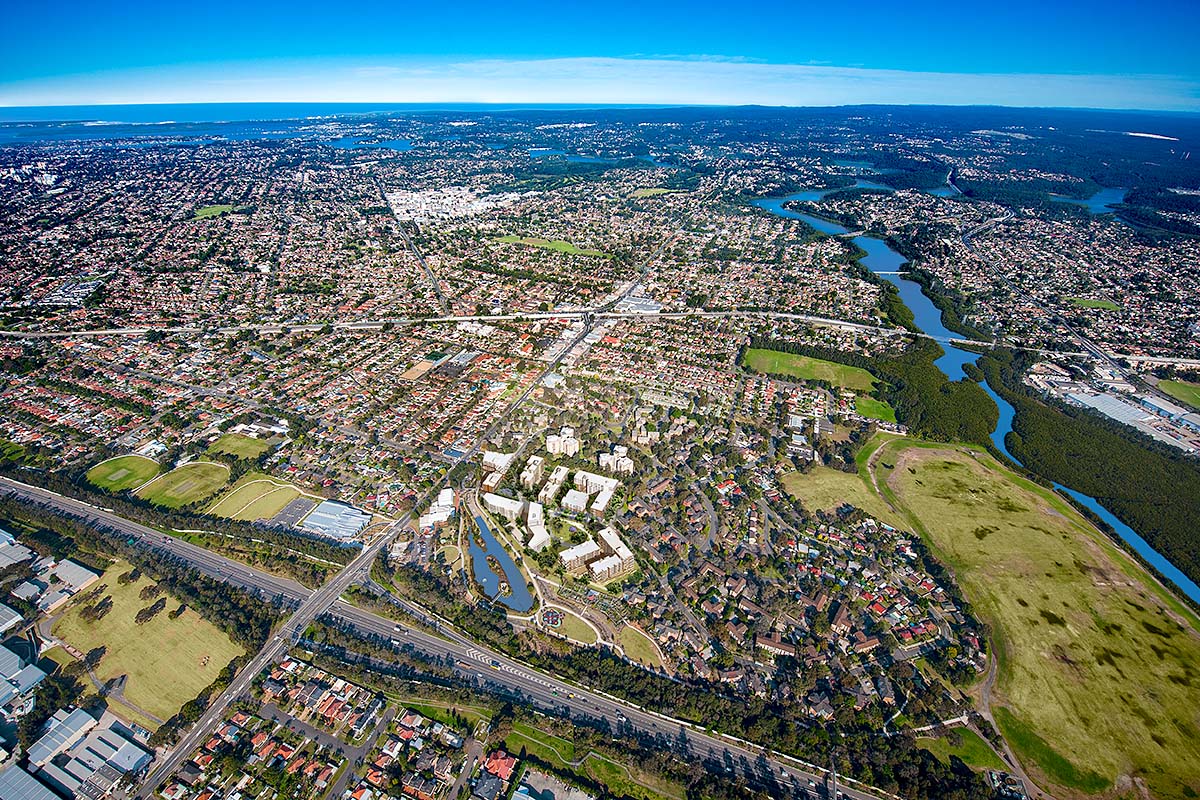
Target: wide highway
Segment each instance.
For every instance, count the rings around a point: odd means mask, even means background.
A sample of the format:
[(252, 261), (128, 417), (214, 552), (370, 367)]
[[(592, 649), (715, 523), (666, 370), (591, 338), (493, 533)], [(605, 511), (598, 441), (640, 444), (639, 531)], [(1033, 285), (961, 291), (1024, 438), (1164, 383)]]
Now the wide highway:
[[(291, 580), (274, 576), (127, 519), (98, 506), (0, 476), (0, 491), (29, 503), (54, 509), (58, 513), (102, 524), (142, 547), (174, 555), (207, 575), (271, 599), (279, 599), (296, 609), (228, 688), (168, 755), (160, 760), (136, 797), (145, 798), (183, 763), (220, 720), (229, 702), (247, 691), (254, 676), (283, 656), (311, 621), (326, 609), (362, 634), (391, 639), (424, 655), (452, 660), (463, 681), (493, 687), (519, 696), (532, 707), (578, 720), (603, 720), (615, 731), (626, 731), (656, 740), (684, 760), (699, 760), (752, 781), (789, 790), (795, 796), (827, 796), (829, 775), (825, 768), (764, 750), (750, 742), (710, 732), (533, 668), (474, 642), (470, 638), (434, 620), (426, 621), (436, 627), (436, 635), (413, 625), (383, 617), (338, 600), (347, 587), (367, 574), (376, 556), (400, 523), (378, 538), (333, 579), (315, 592)], [(837, 791), (850, 800), (882, 800), (895, 797), (881, 790), (855, 785), (845, 786), (839, 777)]]

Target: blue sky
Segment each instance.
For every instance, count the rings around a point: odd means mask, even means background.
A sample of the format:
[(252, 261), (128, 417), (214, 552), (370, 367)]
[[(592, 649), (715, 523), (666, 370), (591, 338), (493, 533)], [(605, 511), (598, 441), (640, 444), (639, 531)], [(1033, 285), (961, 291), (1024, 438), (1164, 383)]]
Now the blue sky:
[(255, 101), (754, 103), (803, 105), (872, 102), (986, 103), (1200, 110), (1200, 63), (1194, 0), (1159, 2), (1136, 13), (1134, 4), (1102, 0), (1087, 3), (1014, 0), (1005, 3), (803, 2), (670, 2), (546, 3), (461, 0), (455, 3), (358, 0), (346, 3), (263, 0), (248, 3), (46, 2), (4, 4), (5, 45), (0, 50), (0, 105)]

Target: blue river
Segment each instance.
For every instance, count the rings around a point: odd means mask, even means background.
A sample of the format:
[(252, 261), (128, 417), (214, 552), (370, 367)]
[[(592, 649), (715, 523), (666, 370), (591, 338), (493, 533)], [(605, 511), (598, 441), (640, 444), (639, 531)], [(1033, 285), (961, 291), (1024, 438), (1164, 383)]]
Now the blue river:
[(374, 142), (365, 142), (359, 137), (344, 137), (331, 141), (327, 144), (339, 149), (387, 149), (402, 152), (412, 150), (412, 144), (410, 140), (399, 139)]
[[(952, 380), (959, 380), (967, 376), (963, 366), (978, 359), (978, 355), (949, 344), (947, 340), (961, 337), (943, 326), (940, 311), (924, 293), (917, 282), (897, 274), (907, 261), (883, 240), (867, 236), (857, 236), (851, 241), (866, 252), (860, 263), (897, 287), (901, 298), (914, 315), (914, 321), (918, 329), (937, 338), (945, 353), (934, 363)], [(1200, 602), (1200, 587), (1149, 545), (1144, 539), (1094, 498), (1056, 483), (1055, 488), (1090, 510), (1107, 524), (1144, 559), (1195, 602)], [(849, 230), (840, 224), (786, 208), (783, 204), (793, 201), (818, 201), (832, 190), (799, 193), (782, 198), (765, 198), (754, 201), (754, 205), (782, 217), (801, 220), (822, 232), (831, 235), (846, 234)], [(1006, 447), (1005, 438), (1012, 428), (1015, 409), (985, 382), (981, 385), (999, 408), (998, 425), (990, 436), (996, 448), (1015, 464), (1022, 464)]]
[(1114, 188), (1104, 187), (1090, 197), (1083, 200), (1053, 195), (1051, 197), (1051, 201), (1080, 205), (1088, 209), (1091, 214), (1096, 215), (1114, 212), (1114, 206), (1123, 202), (1129, 190), (1122, 188)]
[[(483, 518), (476, 515), (475, 520), (484, 543), (483, 548), (478, 544), (474, 536), (467, 536), (468, 547), (470, 552), (474, 579), (489, 597), (512, 610), (521, 613), (527, 612), (533, 607), (533, 599), (528, 590), (524, 577), (504, 547), (499, 543)], [(503, 579), (495, 573), (486, 559), (490, 555), (496, 559), (504, 574)], [(502, 579), (507, 581), (512, 590), (508, 596), (499, 595), (500, 584)]]

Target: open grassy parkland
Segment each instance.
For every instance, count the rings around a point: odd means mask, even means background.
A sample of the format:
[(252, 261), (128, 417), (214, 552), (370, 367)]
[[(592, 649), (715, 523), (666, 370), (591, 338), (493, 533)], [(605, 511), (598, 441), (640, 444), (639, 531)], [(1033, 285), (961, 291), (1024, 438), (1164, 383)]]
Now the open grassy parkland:
[(522, 750), (552, 765), (561, 771), (581, 773), (601, 782), (615, 795), (643, 800), (683, 800), (687, 793), (684, 786), (647, 773), (634, 766), (617, 762), (598, 752), (578, 749), (573, 741), (541, 730), (524, 721), (516, 721), (504, 741), (509, 751), (518, 752)]
[[(108, 584), (101, 596), (112, 597), (112, 609), (96, 622), (86, 621), (80, 613), (88, 602), (78, 600), (72, 603), (53, 626), (54, 635), (84, 653), (99, 647), (106, 648), (95, 674), (104, 682), (122, 675), (128, 676), (122, 693), (126, 700), (159, 719), (166, 720), (213, 681), (224, 667), (244, 651), (220, 630), (190, 609), (175, 619), (168, 617), (181, 603), (168, 596), (166, 609), (141, 626), (134, 621), (137, 613), (155, 601), (140, 599), (140, 592), (152, 582), (146, 577), (125, 585), (118, 583), (118, 577), (132, 569), (128, 563), (118, 561), (104, 573), (99, 584)], [(114, 703), (114, 709), (120, 711), (122, 707)]]
[(609, 254), (597, 250), (581, 249), (569, 242), (562, 240), (551, 240), (529, 237), (521, 237), (514, 235), (508, 235), (497, 238), (499, 242), (521, 244), (551, 250), (571, 255), (578, 255), (609, 258)]
[(91, 468), (86, 475), (88, 481), (98, 487), (115, 493), (137, 488), (153, 478), (159, 473), (160, 465), (151, 459), (135, 455), (126, 455), (104, 461)]
[(227, 433), (218, 438), (208, 449), (210, 452), (231, 455), (237, 458), (250, 460), (255, 459), (270, 449), (269, 442), (240, 434), (232, 433)]
[(894, 410), (887, 402), (863, 395), (858, 395), (855, 400), (856, 410), (863, 417), (896, 423), (896, 415)]
[(930, 738), (919, 738), (916, 743), (928, 750), (943, 762), (948, 763), (951, 755), (957, 756), (965, 763), (978, 769), (992, 769), (1004, 771), (1006, 768), (1001, 760), (978, 734), (968, 728), (957, 728), (951, 736), (958, 738), (959, 744), (952, 743), (948, 737)]
[(193, 219), (204, 219), (219, 216), (234, 211), (236, 207), (230, 204), (216, 204), (198, 208), (194, 213)]
[(293, 485), (280, 481), (262, 473), (247, 473), (231, 488), (214, 502), (207, 512), (227, 518), (250, 521), (270, 519), (293, 500), (301, 496), (302, 492)]
[(875, 384), (875, 378), (867, 371), (863, 369), (805, 356), (765, 349), (748, 348), (744, 356), (744, 363), (756, 372), (790, 376), (807, 380), (821, 380), (835, 386), (862, 392), (870, 392)]
[(172, 508), (177, 508), (209, 498), (228, 481), (230, 472), (226, 465), (209, 462), (193, 462), (177, 468), (143, 486), (136, 494), (156, 505)]
[(576, 642), (586, 645), (594, 644), (598, 639), (595, 630), (580, 617), (568, 611), (563, 611), (563, 618), (559, 627), (555, 630), (560, 634)]
[(1115, 311), (1119, 310), (1119, 306), (1111, 301), (1103, 299), (1084, 298), (1070, 297), (1069, 300), (1075, 305), (1083, 308)]
[(665, 188), (638, 188), (631, 193), (629, 197), (637, 199), (657, 197), (667, 195), (679, 193), (686, 193), (685, 190)]
[(1060, 797), (1090, 795), (1113, 789), (1122, 796), (1141, 796), (1129, 791), (1131, 777), (1145, 781), (1153, 798), (1196, 797), (1200, 786), (1200, 621), (1127, 556), (1053, 493), (1010, 472), (978, 449), (894, 439), (881, 447), (871, 465), (882, 491), (949, 564), (980, 617), (992, 626), (1000, 669), (990, 703), (1000, 728), (1026, 767)]
[(1177, 380), (1164, 380), (1156, 384), (1158, 388), (1172, 397), (1193, 408), (1200, 409), (1200, 384)]
[(662, 668), (662, 659), (654, 643), (638, 629), (630, 625), (625, 625), (618, 634), (618, 642), (627, 657), (645, 666), (657, 669)]
[(782, 477), (783, 488), (790, 494), (798, 498), (808, 510), (832, 512), (844, 504), (850, 504), (865, 511), (881, 521), (896, 526), (903, 526), (903, 520), (871, 488), (870, 483), (857, 474), (852, 474), (824, 466), (814, 466), (809, 473), (791, 472)]

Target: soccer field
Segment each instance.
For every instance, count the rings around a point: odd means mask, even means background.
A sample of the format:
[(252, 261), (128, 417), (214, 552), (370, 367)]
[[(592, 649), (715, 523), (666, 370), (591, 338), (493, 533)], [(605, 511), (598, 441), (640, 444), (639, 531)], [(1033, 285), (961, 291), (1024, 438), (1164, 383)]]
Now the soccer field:
[(160, 468), (159, 464), (151, 459), (135, 455), (126, 455), (104, 461), (91, 468), (86, 475), (88, 481), (98, 487), (113, 492), (118, 492), (137, 488), (157, 475)]

